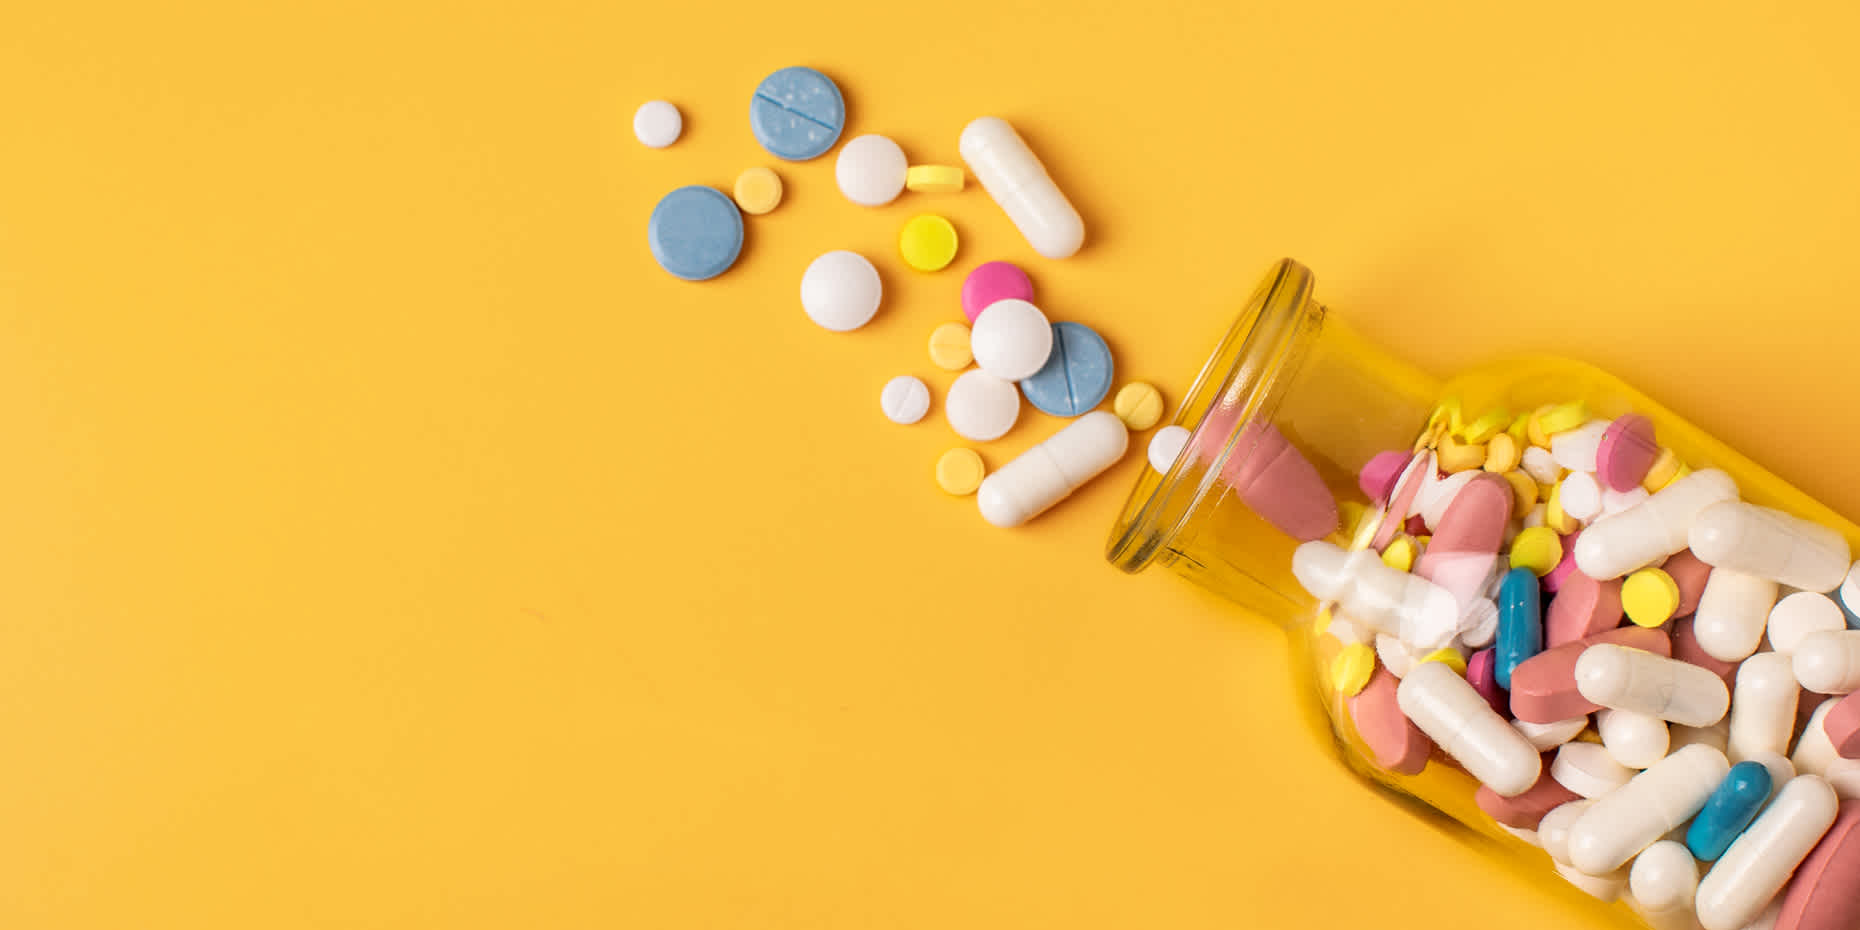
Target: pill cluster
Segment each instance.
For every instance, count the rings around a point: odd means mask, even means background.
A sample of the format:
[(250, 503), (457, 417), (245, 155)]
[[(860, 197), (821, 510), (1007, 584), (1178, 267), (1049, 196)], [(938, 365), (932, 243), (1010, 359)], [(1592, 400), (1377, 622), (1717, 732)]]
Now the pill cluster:
[(1860, 632), (1850, 607), (1860, 606), (1860, 570), (1844, 537), (1829, 528), (1744, 501), (1725, 471), (1689, 468), (1641, 415), (1592, 420), (1580, 401), (1545, 407), (1516, 418), (1497, 410), (1469, 419), (1451, 399), (1439, 407), (1414, 447), (1377, 454), (1356, 476), (1371, 507), (1336, 506), (1295, 449), (1285, 444), (1250, 487), (1263, 517), (1298, 539), (1292, 574), (1321, 604), (1320, 633), (1331, 641), (1330, 680), (1345, 702), (1350, 723), (1380, 767), (1410, 777), (1435, 764), (1459, 767), (1477, 780), (1476, 805), (1506, 830), (1544, 850), (1565, 879), (1605, 901), (1625, 895), (1655, 928), (1832, 930), (1860, 924)]
[[(929, 334), (929, 357), (939, 369), (960, 373), (943, 398), (944, 417), (960, 438), (979, 443), (1001, 438), (1018, 422), (1023, 398), (1043, 413), (1076, 421), (991, 475), (974, 448), (951, 448), (935, 464), (936, 482), (951, 495), (976, 494), (983, 517), (999, 526), (1019, 525), (1051, 506), (1124, 456), (1130, 431), (1148, 430), (1162, 418), (1165, 403), (1154, 386), (1132, 382), (1119, 391), (1111, 412), (1095, 411), (1112, 390), (1114, 366), (1109, 346), (1097, 332), (1075, 321), (1052, 321), (1035, 301), (1032, 278), (1012, 262), (989, 261), (972, 268), (960, 288), (963, 319), (938, 324)], [(658, 264), (679, 278), (704, 281), (728, 270), (741, 252), (745, 215), (763, 215), (779, 205), (784, 183), (771, 169), (756, 165), (737, 178), (733, 198), (701, 184), (679, 188), (662, 198), (648, 222), (648, 243)], [(1067, 259), (1084, 244), (1082, 218), (1011, 125), (995, 117), (981, 117), (963, 129), (956, 147), (964, 163), (1038, 254), (1050, 259)], [(833, 149), (846, 123), (844, 96), (829, 77), (808, 67), (789, 67), (765, 77), (751, 97), (750, 117), (753, 136), (771, 154), (788, 161), (811, 160)], [(835, 160), (834, 181), (846, 200), (866, 208), (890, 204), (907, 190), (919, 194), (958, 194), (966, 188), (964, 168), (948, 165), (913, 165), (895, 140), (869, 133), (846, 141)], [(801, 274), (800, 301), (807, 318), (828, 331), (849, 332), (869, 324), (884, 303), (883, 280), (871, 259), (850, 250), (832, 250), (817, 256)], [(913, 270), (936, 273), (952, 265), (960, 248), (957, 231), (946, 217), (928, 213), (911, 217), (899, 231), (899, 257)], [(920, 378), (902, 374), (884, 384), (879, 409), (894, 424), (915, 424), (929, 414), (932, 390)], [(661, 149), (676, 141), (683, 124), (676, 107), (654, 100), (640, 107), (633, 124), (641, 144)]]

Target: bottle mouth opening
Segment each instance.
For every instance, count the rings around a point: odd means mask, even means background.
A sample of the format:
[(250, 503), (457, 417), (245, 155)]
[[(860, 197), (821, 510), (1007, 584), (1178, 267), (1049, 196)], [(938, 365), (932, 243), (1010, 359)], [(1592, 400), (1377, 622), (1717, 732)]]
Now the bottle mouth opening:
[(1290, 259), (1281, 259), (1268, 271), (1197, 376), (1171, 423), (1191, 430), (1183, 451), (1165, 473), (1148, 467), (1142, 472), (1109, 536), (1105, 558), (1125, 572), (1137, 573), (1160, 559), (1165, 563), (1188, 557), (1171, 547), (1203, 500), (1211, 502), (1223, 488), (1222, 476), (1243, 465), (1258, 439), (1243, 439), (1243, 427), (1263, 417), (1270, 418), (1279, 397), (1274, 389), (1289, 370), (1302, 330), (1315, 279), (1308, 268)]

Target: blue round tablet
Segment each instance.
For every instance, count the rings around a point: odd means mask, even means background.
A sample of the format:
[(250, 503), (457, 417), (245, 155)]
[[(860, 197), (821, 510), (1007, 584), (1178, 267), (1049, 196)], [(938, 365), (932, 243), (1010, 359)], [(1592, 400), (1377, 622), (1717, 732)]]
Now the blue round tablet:
[(1110, 389), (1113, 373), (1112, 357), (1108, 346), (1096, 332), (1082, 324), (1068, 321), (1051, 324), (1054, 334), (1053, 347), (1045, 365), (1038, 372), (1018, 383), (1028, 401), (1043, 412), (1060, 417), (1075, 417), (1090, 411), (1102, 402)]
[(841, 91), (831, 79), (816, 70), (799, 66), (780, 69), (766, 77), (756, 89), (750, 108), (751, 127), (755, 138), (769, 153), (788, 161), (805, 161), (825, 153), (837, 142), (844, 128), (845, 108)]
[(649, 246), (655, 259), (668, 272), (684, 280), (701, 281), (717, 276), (732, 266), (739, 255), (744, 239), (744, 227), (741, 215), (733, 200), (712, 187), (694, 185), (676, 189), (663, 197), (651, 214), (648, 231)]

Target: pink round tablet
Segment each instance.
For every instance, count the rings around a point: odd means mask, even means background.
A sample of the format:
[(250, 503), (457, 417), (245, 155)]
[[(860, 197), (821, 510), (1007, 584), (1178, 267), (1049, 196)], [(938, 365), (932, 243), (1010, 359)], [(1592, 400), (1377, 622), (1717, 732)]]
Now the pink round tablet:
[(1005, 299), (1017, 299), (1031, 302), (1033, 297), (1032, 283), (1024, 271), (1012, 263), (1001, 261), (991, 261), (978, 266), (969, 273), (962, 286), (961, 301), (966, 316), (972, 324), (985, 308), (994, 302)]
[(1391, 450), (1378, 453), (1359, 472), (1359, 486), (1370, 500), (1378, 506), (1386, 505), (1393, 495), (1397, 481), (1413, 457), (1409, 452)]
[(1614, 420), (1605, 431), (1597, 451), (1597, 475), (1606, 486), (1618, 492), (1627, 492), (1639, 487), (1660, 454), (1653, 423), (1645, 415), (1629, 414)]

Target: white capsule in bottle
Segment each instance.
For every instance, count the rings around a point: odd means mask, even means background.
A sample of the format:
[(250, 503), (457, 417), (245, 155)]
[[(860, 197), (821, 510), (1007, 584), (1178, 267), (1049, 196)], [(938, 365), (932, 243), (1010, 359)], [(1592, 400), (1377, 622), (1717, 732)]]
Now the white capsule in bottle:
[(1816, 775), (1801, 775), (1784, 786), (1751, 825), (1736, 838), (1697, 887), (1696, 913), (1705, 930), (1740, 930), (1760, 915), (1835, 821), (1839, 802), (1830, 784)]
[(1101, 410), (1085, 414), (1043, 442), (1031, 448), (984, 479), (977, 491), (978, 505), (985, 520), (999, 527), (1016, 527), (1049, 508), (1122, 458), (1128, 446), (1128, 430), (1113, 413)]
[(1835, 530), (1776, 510), (1737, 501), (1716, 503), (1698, 514), (1688, 534), (1689, 547), (1698, 558), (1716, 569), (1727, 568), (1764, 578), (1806, 591), (1825, 593), (1839, 588), (1851, 567), (1849, 543)]
[(1684, 930), (1695, 926), (1693, 907), (1699, 876), (1697, 863), (1683, 843), (1670, 840), (1662, 840), (1651, 845), (1636, 857), (1630, 870), (1629, 889), (1639, 912), (1655, 930)]
[(1764, 753), (1783, 754), (1787, 752), (1795, 725), (1799, 686), (1795, 679), (1791, 656), (1775, 652), (1765, 652), (1751, 656), (1738, 667), (1729, 719), (1727, 757), (1734, 764)]
[(980, 117), (964, 128), (959, 140), (959, 153), (990, 196), (1006, 213), (1034, 249), (1047, 258), (1063, 259), (1077, 252), (1084, 239), (1082, 218), (1015, 130), (1007, 122), (995, 117)]
[[(1460, 614), (1458, 601), (1450, 591), (1420, 576), (1401, 571), (1382, 562), (1372, 548), (1349, 553), (1330, 542), (1319, 540), (1305, 543), (1294, 550), (1292, 567), (1295, 578), (1317, 599), (1337, 602), (1343, 611), (1388, 636), (1402, 638), (1404, 633), (1417, 630), (1446, 631), (1449, 640)], [(1446, 645), (1445, 641), (1424, 643), (1409, 637), (1410, 645), (1432, 649)]]
[(1639, 504), (1614, 515), (1602, 518), (1584, 531), (1576, 544), (1574, 554), (1577, 570), (1596, 580), (1609, 580), (1658, 563), (1686, 548), (1692, 524), (1698, 514), (1712, 505), (1739, 498), (1735, 482), (1722, 470), (1706, 469), (1681, 478)]
[(1707, 653), (1722, 662), (1739, 662), (1753, 654), (1762, 640), (1771, 609), (1776, 603), (1779, 590), (1776, 582), (1728, 568), (1712, 570), (1695, 615), (1693, 628), (1698, 644)]
[(1719, 676), (1700, 667), (1645, 651), (1609, 644), (1598, 644), (1584, 649), (1575, 666), (1574, 678), (1581, 697), (1604, 707), (1652, 715), (1684, 726), (1705, 727), (1722, 720), (1729, 706), (1729, 694)]
[(1665, 759), (1637, 775), (1626, 784), (1596, 800), (1571, 827), (1568, 842), (1569, 862), (1576, 868), (1593, 875), (1604, 875), (1619, 869), (1641, 851), (1696, 814), (1731, 768), (1722, 753), (1706, 745), (1692, 745), (1674, 752)]
[(1813, 633), (1801, 639), (1792, 657), (1794, 677), (1803, 688), (1817, 693), (1841, 695), (1860, 689), (1860, 631), (1845, 630)]
[(1536, 749), (1485, 701), (1464, 678), (1442, 662), (1421, 662), (1399, 684), (1396, 698), (1401, 712), (1472, 775), (1501, 796), (1511, 797), (1530, 789), (1541, 775), (1541, 760)]

